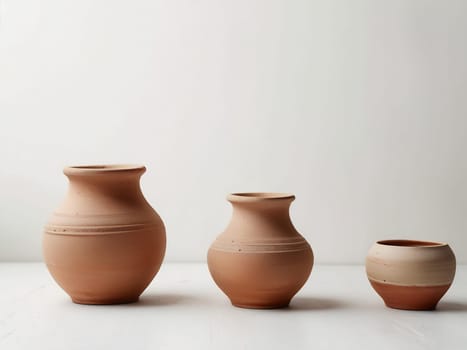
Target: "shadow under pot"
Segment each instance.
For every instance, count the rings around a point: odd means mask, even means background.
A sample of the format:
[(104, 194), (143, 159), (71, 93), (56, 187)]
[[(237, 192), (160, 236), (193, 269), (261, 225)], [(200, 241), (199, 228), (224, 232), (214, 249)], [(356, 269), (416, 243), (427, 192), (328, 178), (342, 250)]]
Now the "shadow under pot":
[(71, 297), (73, 302), (84, 304), (111, 304), (135, 302), (157, 273), (161, 265), (165, 253), (166, 243), (165, 227), (161, 219), (144, 198), (139, 185), (140, 176), (147, 170), (144, 166), (122, 165), (102, 165), (97, 166), (75, 166), (64, 168), (64, 174), (69, 178), (69, 188), (65, 199), (53, 214), (46, 225), (43, 238), (43, 253), (48, 269), (55, 280)]
[(456, 267), (456, 261), (455, 256), (448, 244), (424, 241), (406, 240), (383, 240), (374, 244), (371, 248), (366, 259), (366, 272), (371, 285), (382, 298), (387, 306), (391, 308), (410, 310), (434, 310), (439, 301), (449, 288), (454, 278)]
[(311, 272), (313, 264), (313, 255), (311, 247), (307, 242), (297, 231), (290, 220), (289, 209), (291, 202), (295, 199), (294, 195), (277, 193), (239, 193), (230, 195), (226, 198), (233, 205), (233, 213), (230, 223), (223, 233), (217, 238), (208, 251), (208, 264), (210, 272), (215, 282), (219, 287), (229, 298), (234, 306), (246, 308), (276, 308), (288, 306), (293, 296), (297, 293), (307, 280)]

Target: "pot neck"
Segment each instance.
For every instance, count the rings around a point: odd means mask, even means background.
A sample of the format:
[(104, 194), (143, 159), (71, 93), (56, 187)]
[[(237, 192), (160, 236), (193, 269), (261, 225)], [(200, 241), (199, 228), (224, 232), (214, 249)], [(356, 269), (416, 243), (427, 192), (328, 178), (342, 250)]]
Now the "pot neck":
[(227, 197), (228, 201), (233, 205), (233, 217), (242, 216), (244, 219), (258, 221), (258, 220), (277, 221), (290, 221), (289, 209), (292, 202), (295, 198), (293, 195), (287, 194), (265, 193), (248, 193), (244, 194), (232, 194)]
[(295, 196), (291, 194), (285, 193), (235, 193), (227, 195), (227, 200), (231, 203), (234, 209), (246, 209), (260, 212), (277, 211), (284, 211), (288, 213), (289, 208), (292, 202), (295, 198)]
[(289, 213), (289, 209), (294, 197), (291, 195), (270, 197), (262, 195), (258, 198), (249, 195), (245, 197), (236, 195), (229, 195), (228, 199), (231, 203), (233, 207), (232, 218), (226, 231), (234, 233), (237, 238), (246, 240), (269, 239), (282, 239), (285, 237), (296, 237), (298, 234), (291, 221)]
[(82, 195), (88, 194), (109, 196), (113, 197), (130, 198), (138, 197), (142, 196), (139, 182), (142, 175), (146, 170), (144, 166), (116, 165), (107, 165), (103, 166), (86, 166), (68, 167), (64, 169), (64, 174), (68, 177), (70, 185), (70, 191)]

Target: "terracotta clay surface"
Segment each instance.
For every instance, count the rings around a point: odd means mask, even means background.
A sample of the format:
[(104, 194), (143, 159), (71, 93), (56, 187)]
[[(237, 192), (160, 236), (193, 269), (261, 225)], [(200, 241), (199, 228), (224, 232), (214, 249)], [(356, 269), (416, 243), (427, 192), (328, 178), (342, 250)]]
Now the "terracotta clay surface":
[(411, 310), (427, 310), (434, 309), (441, 298), (449, 288), (454, 278), (456, 266), (455, 256), (450, 247), (444, 243), (408, 240), (387, 240), (375, 243), (369, 252), (366, 261), (366, 269), (368, 278), (372, 286), (383, 299), (388, 307)]
[(378, 282), (370, 280), (371, 284), (377, 293), (381, 296), (388, 307), (409, 310), (431, 310), (435, 309), (438, 302), (447, 291), (451, 285), (439, 286), (429, 286), (425, 287), (415, 286), (402, 286)]
[(137, 301), (140, 295), (152, 280), (160, 268), (165, 252), (166, 240), (164, 224), (158, 215), (146, 201), (140, 189), (139, 181), (141, 176), (146, 170), (144, 166), (120, 165), (105, 165), (101, 166), (84, 166), (68, 167), (63, 170), (69, 181), (69, 190), (64, 200), (51, 217), (45, 228), (43, 239), (43, 250), (45, 261), (50, 272), (56, 281), (71, 297), (74, 302), (86, 304), (106, 304), (125, 303)]
[(313, 265), (313, 254), (310, 246), (306, 241), (296, 230), (291, 222), (289, 215), (289, 209), (291, 202), (295, 199), (294, 195), (273, 193), (239, 193), (229, 195), (228, 199), (233, 207), (233, 213), (231, 221), (225, 231), (217, 238), (208, 251), (208, 266), (214, 280), (219, 287), (230, 299), (234, 306), (249, 308), (272, 308), (285, 307), (308, 279)]

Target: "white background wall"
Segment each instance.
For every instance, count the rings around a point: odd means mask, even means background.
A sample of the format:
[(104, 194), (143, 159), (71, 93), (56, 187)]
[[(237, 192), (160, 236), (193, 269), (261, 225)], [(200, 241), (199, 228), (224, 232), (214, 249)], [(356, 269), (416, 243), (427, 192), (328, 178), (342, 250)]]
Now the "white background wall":
[(298, 196), (291, 209), (294, 223), (312, 245), (319, 263), (362, 263), (370, 245), (377, 239), (406, 237), (450, 242), (461, 262), (467, 262), (467, 1), (391, 0), (322, 1), (260, 0), (133, 0), (0, 0), (0, 260), (41, 260), (41, 230), (49, 214), (64, 196), (67, 183), (61, 167), (71, 164), (128, 162), (145, 164), (148, 168), (142, 183), (145, 195), (165, 220), (168, 232), (167, 261), (203, 261), (209, 244), (222, 231), (230, 217), (230, 207), (223, 197), (232, 191), (288, 191)]

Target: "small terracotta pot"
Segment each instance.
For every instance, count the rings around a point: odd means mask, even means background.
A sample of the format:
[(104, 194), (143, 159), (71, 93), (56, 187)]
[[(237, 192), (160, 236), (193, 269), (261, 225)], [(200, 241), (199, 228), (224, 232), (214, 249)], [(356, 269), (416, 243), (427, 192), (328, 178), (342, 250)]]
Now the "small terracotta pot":
[(234, 306), (249, 308), (275, 308), (287, 306), (292, 298), (304, 284), (310, 275), (313, 264), (313, 254), (310, 246), (294, 227), (289, 216), (289, 209), (291, 202), (295, 199), (294, 195), (275, 193), (238, 193), (227, 196), (233, 207), (233, 215), (231, 221), (225, 231), (217, 238), (208, 251), (208, 266), (214, 280), (219, 287), (230, 299)]
[(100, 165), (98, 166), (76, 166), (64, 168), (64, 174), (69, 178), (69, 188), (67, 196), (51, 217), (45, 228), (43, 239), (43, 251), (46, 264), (51, 274), (56, 281), (71, 297), (74, 303), (91, 304), (106, 304), (125, 303), (137, 301), (140, 295), (152, 280), (160, 268), (165, 253), (166, 241), (164, 224), (159, 216), (146, 201), (140, 189), (139, 181), (146, 168), (142, 166), (122, 165)]
[(371, 285), (382, 298), (387, 306), (392, 308), (410, 310), (433, 310), (441, 298), (449, 288), (454, 278), (456, 267), (456, 261), (454, 253), (448, 245), (443, 243), (409, 240), (384, 240), (374, 244), (368, 254), (366, 261), (366, 272)]

